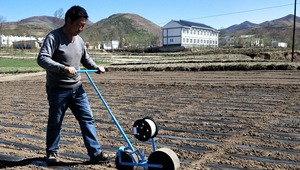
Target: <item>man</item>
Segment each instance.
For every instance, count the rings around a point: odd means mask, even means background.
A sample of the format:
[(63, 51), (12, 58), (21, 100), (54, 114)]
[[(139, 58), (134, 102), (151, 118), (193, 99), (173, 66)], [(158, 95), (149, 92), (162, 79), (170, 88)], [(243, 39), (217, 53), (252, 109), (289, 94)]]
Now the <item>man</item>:
[(114, 157), (114, 155), (105, 154), (101, 149), (101, 145), (98, 141), (96, 131), (94, 124), (94, 119), (87, 96), (83, 88), (80, 74), (75, 73), (79, 69), (81, 64), (88, 69), (97, 69), (99, 74), (105, 72), (104, 67), (98, 67), (92, 59), (91, 59), (84, 46), (84, 42), (78, 34), (82, 31), (88, 18), (86, 10), (79, 6), (73, 6), (65, 13), (65, 23), (62, 27), (52, 31), (47, 35), (38, 55), (37, 63), (46, 70), (46, 89), (49, 106), (49, 112), (46, 139), (46, 162), (49, 164), (57, 162), (57, 158), (63, 118), (67, 109), (70, 108), (73, 114), (79, 123), (84, 141), (91, 163), (98, 163), (106, 162)]

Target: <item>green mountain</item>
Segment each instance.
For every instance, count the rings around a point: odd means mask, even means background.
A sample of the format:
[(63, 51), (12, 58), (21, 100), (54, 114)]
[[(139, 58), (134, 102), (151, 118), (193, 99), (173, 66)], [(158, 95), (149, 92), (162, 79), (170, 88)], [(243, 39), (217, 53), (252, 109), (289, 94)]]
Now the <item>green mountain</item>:
[(157, 25), (150, 21), (140, 16), (135, 14), (124, 13), (122, 14), (117, 14), (113, 15), (94, 24), (93, 26), (86, 29), (80, 34), (86, 41), (91, 43), (92, 45), (96, 45), (97, 43), (102, 41), (119, 40), (122, 47), (123, 46), (138, 47), (142, 47), (160, 44), (162, 36), (161, 28)]

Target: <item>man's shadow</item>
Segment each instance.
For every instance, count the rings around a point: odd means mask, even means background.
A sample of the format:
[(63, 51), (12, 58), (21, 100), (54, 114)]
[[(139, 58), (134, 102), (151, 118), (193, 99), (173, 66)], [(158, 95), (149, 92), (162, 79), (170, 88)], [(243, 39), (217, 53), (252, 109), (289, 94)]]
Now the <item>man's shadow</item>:
[(39, 166), (47, 167), (48, 166), (54, 167), (57, 166), (64, 167), (68, 167), (80, 164), (86, 164), (86, 162), (59, 162), (54, 164), (48, 165), (47, 164), (45, 161), (45, 157), (37, 157), (35, 158), (29, 158), (17, 161), (7, 160), (0, 160), (0, 169), (9, 168), (20, 166), (34, 165)]

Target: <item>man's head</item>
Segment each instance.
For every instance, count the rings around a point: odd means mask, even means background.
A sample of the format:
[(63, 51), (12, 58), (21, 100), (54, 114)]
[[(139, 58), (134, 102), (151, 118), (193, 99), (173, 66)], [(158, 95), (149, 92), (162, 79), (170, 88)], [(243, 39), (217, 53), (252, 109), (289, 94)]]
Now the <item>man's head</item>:
[(88, 19), (88, 15), (85, 9), (79, 6), (73, 6), (66, 12), (65, 17), (65, 22), (67, 22), (68, 18), (69, 18), (71, 22), (73, 22), (82, 17), (85, 17), (83, 18)]
[(83, 29), (86, 23), (87, 18), (88, 20), (88, 15), (85, 9), (79, 6), (73, 6), (66, 12), (65, 17), (65, 25), (73, 36), (74, 36), (80, 33)]

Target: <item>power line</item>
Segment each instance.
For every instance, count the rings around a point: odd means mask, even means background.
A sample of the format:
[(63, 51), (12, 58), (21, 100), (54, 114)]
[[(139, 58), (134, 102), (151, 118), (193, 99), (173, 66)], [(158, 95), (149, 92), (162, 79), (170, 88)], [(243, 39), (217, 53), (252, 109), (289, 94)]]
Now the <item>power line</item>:
[(255, 9), (242, 11), (227, 13), (214, 15), (202, 17), (189, 19), (187, 20), (194, 20), (206, 18), (216, 17), (230, 15), (243, 13), (252, 12), (263, 10), (271, 9), (276, 8), (280, 8), (282, 7), (294, 5), (295, 4), (287, 4), (285, 5), (276, 6), (261, 8)]
[[(223, 16), (236, 14), (245, 13), (258, 11), (263, 10), (271, 9), (275, 8), (279, 8), (287, 6), (291, 6), (295, 4), (292, 4), (294, 3), (282, 5), (267, 7), (254, 9), (242, 11), (233, 12), (220, 14), (213, 15), (201, 17), (194, 18), (188, 19), (183, 19), (185, 20), (189, 20), (189, 21), (193, 20), (197, 20), (201, 19), (210, 18)], [(166, 22), (162, 23), (158, 23), (158, 25), (168, 23)]]

